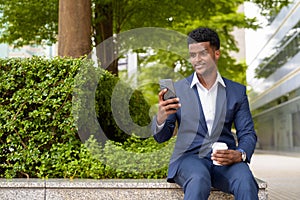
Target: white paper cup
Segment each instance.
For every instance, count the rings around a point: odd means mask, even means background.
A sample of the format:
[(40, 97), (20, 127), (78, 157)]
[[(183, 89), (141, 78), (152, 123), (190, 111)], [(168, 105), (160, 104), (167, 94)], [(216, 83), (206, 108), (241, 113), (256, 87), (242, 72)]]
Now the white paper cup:
[[(215, 152), (217, 150), (227, 150), (228, 148), (227, 144), (222, 142), (215, 142), (212, 146), (212, 151)], [(213, 164), (221, 166), (219, 165), (222, 165), (217, 162), (217, 161), (213, 160)]]

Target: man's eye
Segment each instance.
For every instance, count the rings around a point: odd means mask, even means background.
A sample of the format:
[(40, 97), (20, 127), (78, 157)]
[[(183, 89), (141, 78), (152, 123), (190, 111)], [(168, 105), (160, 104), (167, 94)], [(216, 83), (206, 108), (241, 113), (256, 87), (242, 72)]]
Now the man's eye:
[(209, 53), (207, 51), (203, 51), (199, 54), (202, 56), (205, 56)]
[(190, 57), (194, 58), (196, 55), (196, 53), (190, 53)]

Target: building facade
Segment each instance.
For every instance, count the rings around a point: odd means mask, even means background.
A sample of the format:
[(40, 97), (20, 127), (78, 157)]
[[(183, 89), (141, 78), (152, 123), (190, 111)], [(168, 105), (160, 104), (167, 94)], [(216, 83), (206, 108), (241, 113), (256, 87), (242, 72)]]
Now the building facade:
[(247, 81), (250, 87), (249, 98), (250, 96), (250, 105), (254, 120), (258, 137), (258, 148), (272, 150), (300, 152), (300, 33), (300, 0), (295, 0), (288, 6), (283, 8), (272, 20), (267, 26), (255, 32), (255, 35), (250, 42), (252, 46), (252, 57), (246, 61), (249, 67), (247, 73)]
[(34, 56), (40, 56), (48, 58), (52, 58), (56, 56), (57, 56), (57, 45), (55, 44), (51, 46), (24, 46), (20, 48), (14, 48), (11, 46), (7, 44), (0, 44), (0, 58), (28, 58)]

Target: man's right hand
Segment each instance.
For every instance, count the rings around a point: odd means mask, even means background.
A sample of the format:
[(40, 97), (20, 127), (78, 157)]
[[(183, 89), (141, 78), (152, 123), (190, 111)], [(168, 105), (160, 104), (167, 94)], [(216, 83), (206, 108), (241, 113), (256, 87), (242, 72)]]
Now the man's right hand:
[(179, 102), (179, 98), (175, 98), (166, 100), (164, 102), (163, 97), (163, 96), (167, 91), (167, 89), (164, 89), (160, 91), (158, 95), (159, 95), (159, 106), (157, 116), (157, 121), (158, 125), (160, 125), (164, 123), (169, 115), (173, 114), (177, 112), (177, 109), (181, 107), (181, 105)]

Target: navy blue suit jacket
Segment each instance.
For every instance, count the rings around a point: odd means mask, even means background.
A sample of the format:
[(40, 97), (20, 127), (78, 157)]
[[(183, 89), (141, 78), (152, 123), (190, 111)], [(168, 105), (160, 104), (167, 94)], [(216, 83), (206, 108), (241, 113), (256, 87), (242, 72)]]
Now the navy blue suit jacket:
[[(175, 86), (176, 93), (180, 100), (181, 106), (175, 114), (170, 115), (167, 119), (163, 128), (156, 134), (156, 116), (152, 123), (152, 129), (155, 140), (160, 143), (168, 140), (172, 137), (177, 121), (178, 125), (178, 129), (176, 141), (173, 153), (170, 162), (168, 172), (168, 181), (173, 183), (173, 179), (176, 174), (178, 166), (183, 158), (188, 155), (197, 153), (201, 157), (210, 157), (212, 144), (217, 141), (227, 143), (229, 149), (241, 148), (247, 153), (247, 162), (249, 162), (254, 151), (257, 139), (249, 107), (248, 99), (246, 93), (246, 87), (238, 83), (223, 78), (226, 88), (219, 84), (218, 89), (216, 105), (216, 110), (214, 123), (212, 127), (212, 131), (210, 135), (208, 133), (206, 122), (197, 90), (196, 86), (190, 88), (193, 76), (193, 74), (185, 79), (179, 81), (174, 84)], [(238, 142), (238, 147), (233, 133), (231, 132), (233, 123), (235, 129)]]

